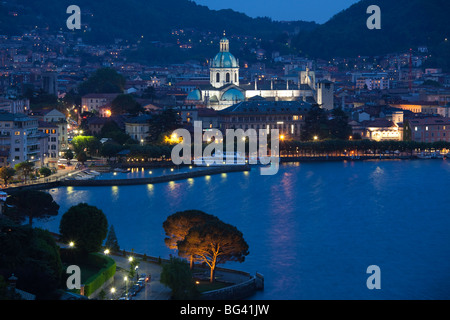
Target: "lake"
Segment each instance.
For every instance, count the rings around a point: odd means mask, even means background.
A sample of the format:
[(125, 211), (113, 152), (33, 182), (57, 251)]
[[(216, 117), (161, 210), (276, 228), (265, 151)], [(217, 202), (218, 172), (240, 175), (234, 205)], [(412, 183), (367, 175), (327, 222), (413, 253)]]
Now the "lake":
[[(261, 176), (257, 167), (250, 171), (215, 175), (173, 182), (150, 185), (99, 187), (62, 187), (49, 190), (60, 207), (60, 215), (46, 222), (36, 221), (35, 225), (57, 232), (61, 216), (70, 206), (84, 202), (102, 209), (115, 229), (121, 248), (153, 256), (166, 258), (177, 253), (165, 247), (162, 224), (169, 215), (181, 210), (198, 209), (217, 216), (222, 220), (235, 226), (242, 232), (251, 252), (243, 263), (228, 263), (220, 266), (242, 270), (252, 273), (259, 272), (265, 276), (265, 289), (251, 298), (272, 300), (323, 299), (450, 299), (450, 162), (443, 160), (375, 160), (377, 161), (296, 163), (283, 164), (275, 176)], [(369, 265), (378, 265), (381, 271), (381, 289), (369, 290), (365, 284), (369, 276), (366, 272)]]

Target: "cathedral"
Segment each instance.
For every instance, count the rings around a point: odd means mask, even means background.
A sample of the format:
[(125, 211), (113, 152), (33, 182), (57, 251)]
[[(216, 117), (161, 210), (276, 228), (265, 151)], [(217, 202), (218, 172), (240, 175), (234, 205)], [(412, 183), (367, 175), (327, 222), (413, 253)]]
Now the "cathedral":
[(298, 84), (292, 83), (288, 81), (266, 81), (262, 84), (255, 79), (254, 83), (248, 83), (244, 84), (240, 83), (239, 74), (239, 62), (229, 50), (229, 40), (224, 37), (220, 41), (220, 50), (210, 62), (209, 68), (210, 72), (210, 79), (209, 84), (199, 86), (188, 94), (186, 99), (186, 103), (205, 106), (217, 110), (222, 110), (230, 106), (243, 101), (261, 100), (268, 101), (307, 101), (320, 104), (324, 108), (329, 109), (333, 109), (333, 83), (329, 81), (316, 81), (315, 77), (315, 73), (307, 68), (299, 73), (299, 79)]

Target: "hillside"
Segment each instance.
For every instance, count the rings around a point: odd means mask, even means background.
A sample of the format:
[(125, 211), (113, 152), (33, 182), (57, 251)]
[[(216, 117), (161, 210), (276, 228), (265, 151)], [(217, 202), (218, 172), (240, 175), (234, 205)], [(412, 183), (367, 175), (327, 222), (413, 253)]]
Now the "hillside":
[[(363, 0), (337, 14), (328, 21), (310, 32), (303, 32), (294, 39), (293, 43), (296, 48), (313, 57), (329, 58), (338, 56), (343, 57), (352, 57), (360, 55), (376, 55), (416, 48), (420, 45), (426, 45), (434, 49), (442, 43), (446, 37), (450, 37), (450, 25), (447, 20), (450, 15), (450, 2), (446, 0)], [(366, 11), (369, 5), (378, 5), (381, 9), (381, 30), (369, 30), (366, 26), (366, 22), (369, 15)]]
[(256, 36), (272, 36), (285, 31), (292, 31), (297, 27), (310, 30), (317, 25), (313, 22), (293, 22), (289, 24), (273, 21), (267, 18), (251, 18), (244, 14), (229, 10), (212, 10), (188, 0), (109, 0), (105, 1), (79, 0), (75, 1), (69, 0), (42, 0), (38, 1), (22, 0), (5, 0), (0, 5), (0, 34), (17, 34), (35, 27), (48, 27), (50, 31), (66, 29), (66, 19), (70, 16), (65, 12), (68, 6), (76, 3), (81, 9), (83, 30), (75, 32), (89, 42), (112, 42), (114, 38), (135, 39), (142, 37), (157, 40), (163, 40), (169, 37), (173, 29), (195, 29), (202, 32), (221, 32), (227, 29), (227, 33)]

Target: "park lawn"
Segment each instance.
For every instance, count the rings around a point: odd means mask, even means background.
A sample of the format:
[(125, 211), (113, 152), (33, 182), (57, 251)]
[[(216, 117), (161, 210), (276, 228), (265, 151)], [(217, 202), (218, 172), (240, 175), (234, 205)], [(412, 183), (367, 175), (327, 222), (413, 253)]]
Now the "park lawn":
[(200, 282), (196, 285), (199, 292), (201, 293), (214, 290), (220, 289), (233, 285), (233, 284), (226, 283), (218, 281), (211, 283), (209, 281), (205, 281), (201, 280), (203, 281), (197, 281)]

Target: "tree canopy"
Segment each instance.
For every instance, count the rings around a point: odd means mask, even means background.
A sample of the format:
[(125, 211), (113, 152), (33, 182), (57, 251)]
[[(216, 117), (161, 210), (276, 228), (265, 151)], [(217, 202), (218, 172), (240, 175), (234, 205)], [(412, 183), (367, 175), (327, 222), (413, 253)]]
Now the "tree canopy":
[(73, 206), (62, 216), (59, 228), (61, 236), (61, 240), (68, 243), (72, 241), (75, 243), (75, 247), (84, 253), (98, 252), (101, 248), (103, 242), (107, 236), (108, 228), (108, 224), (107, 219), (103, 211), (94, 206), (91, 206), (85, 203), (80, 203), (80, 204)]
[(0, 259), (0, 272), (5, 278), (9, 277), (12, 273), (18, 278), (17, 287), (21, 289), (32, 293), (36, 295), (38, 299), (55, 299), (55, 290), (60, 287), (62, 276), (62, 265), (59, 253), (59, 249), (54, 239), (48, 231), (27, 226), (21, 226), (16, 224), (5, 217), (0, 216), (0, 246), (1, 250)]
[(89, 93), (119, 93), (123, 92), (125, 84), (125, 78), (115, 70), (111, 68), (99, 68), (85, 81), (79, 85), (78, 90), (81, 96)]
[(9, 216), (16, 221), (22, 221), (28, 218), (29, 225), (32, 226), (33, 219), (47, 219), (58, 214), (59, 206), (53, 199), (53, 197), (47, 192), (36, 190), (23, 190), (8, 197), (6, 203), (13, 207), (7, 211)]
[(244, 239), (243, 235), (236, 227), (218, 220), (212, 220), (206, 223), (196, 226), (190, 229), (184, 240), (178, 242), (178, 250), (180, 256), (195, 256), (198, 260), (207, 264), (210, 268), (210, 281), (214, 283), (215, 275), (215, 270), (217, 265), (230, 261), (243, 262), (249, 253), (249, 247)]
[[(218, 220), (218, 218), (214, 216), (199, 210), (187, 210), (177, 212), (171, 215), (164, 221), (163, 226), (166, 235), (165, 242), (166, 246), (171, 249), (178, 249), (178, 242), (183, 241), (191, 228), (204, 224), (209, 221)], [(190, 255), (186, 256), (190, 258), (190, 264), (191, 268), (193, 267), (194, 255)]]

